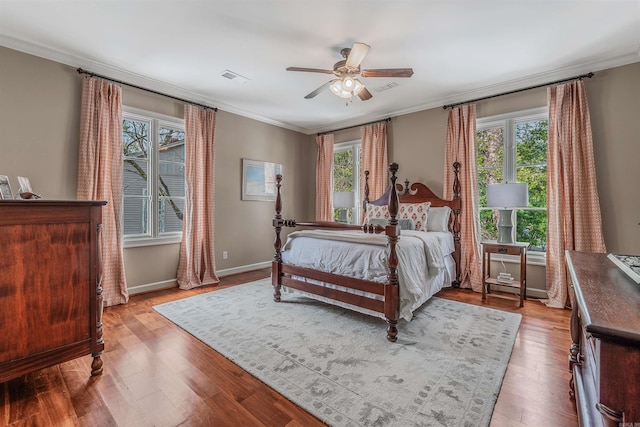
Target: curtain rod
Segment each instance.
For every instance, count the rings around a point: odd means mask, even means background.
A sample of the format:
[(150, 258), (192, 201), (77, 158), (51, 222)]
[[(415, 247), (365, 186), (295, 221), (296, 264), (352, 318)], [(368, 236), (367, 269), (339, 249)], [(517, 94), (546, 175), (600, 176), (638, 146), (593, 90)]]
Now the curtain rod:
[(177, 97), (153, 90), (132, 84), (125, 82), (101, 75), (87, 71), (79, 67), (76, 71), (80, 74), (86, 74), (92, 77), (96, 77), (116, 83), (145, 91), (180, 101), (207, 109), (212, 109), (217, 112), (217, 108), (201, 104), (181, 98)]
[(444, 104), (443, 109), (447, 109), (456, 107), (462, 105), (473, 103), (484, 100), (502, 96), (512, 94), (529, 90), (553, 85), (567, 82), (577, 80), (582, 80), (585, 78), (590, 78), (594, 76), (593, 72), (573, 77), (552, 82), (546, 83), (524, 88), (488, 96), (457, 103), (445, 105)]
[(392, 118), (388, 118), (374, 121), (362, 124), (341, 128), (329, 131), (321, 132), (317, 133), (317, 137), (318, 136), (331, 133), (354, 128), (382, 122), (390, 122)]

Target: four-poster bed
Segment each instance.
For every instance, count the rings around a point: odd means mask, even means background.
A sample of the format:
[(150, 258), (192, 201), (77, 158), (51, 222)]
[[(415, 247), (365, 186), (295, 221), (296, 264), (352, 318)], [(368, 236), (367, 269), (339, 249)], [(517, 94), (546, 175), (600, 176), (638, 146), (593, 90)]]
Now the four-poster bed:
[[(302, 222), (282, 218), (282, 175), (276, 177), (277, 192), (273, 224), (276, 236), (274, 245), (275, 251), (272, 267), (272, 281), (275, 301), (280, 302), (282, 287), (320, 300), (384, 318), (387, 323), (387, 338), (394, 343), (397, 339), (397, 324), (400, 317), (410, 320), (411, 312), (445, 285), (460, 286), (460, 185), (458, 177), (460, 163), (453, 164), (454, 181), (454, 200), (445, 200), (438, 197), (424, 184), (405, 181), (405, 186), (396, 184), (398, 165), (393, 162), (389, 167), (391, 185), (381, 197), (373, 201), (368, 200), (368, 173), (365, 172), (365, 195), (363, 206), (368, 213), (377, 208), (384, 210), (388, 220), (385, 225), (368, 217), (363, 226), (324, 221)], [(405, 229), (401, 231), (399, 224), (399, 212), (417, 206), (440, 208), (449, 207), (442, 232), (426, 232), (426, 220), (422, 231)], [(308, 229), (291, 233), (284, 247), (281, 238), (282, 227), (304, 227)], [(371, 259), (372, 264), (378, 262), (378, 266), (359, 265), (351, 271), (349, 262), (357, 263), (361, 259)], [(324, 259), (314, 263), (312, 254), (323, 251), (323, 247), (328, 248)], [(404, 281), (412, 283), (411, 290), (407, 291)], [(399, 263), (406, 271), (398, 272)]]

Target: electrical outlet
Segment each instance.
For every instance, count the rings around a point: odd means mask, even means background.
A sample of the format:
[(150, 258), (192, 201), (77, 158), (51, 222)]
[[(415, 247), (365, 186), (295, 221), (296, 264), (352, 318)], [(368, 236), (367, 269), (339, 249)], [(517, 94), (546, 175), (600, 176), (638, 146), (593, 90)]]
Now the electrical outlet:
[(228, 253), (227, 251), (223, 251), (223, 254), (222, 255), (224, 260), (227, 260), (228, 258)]

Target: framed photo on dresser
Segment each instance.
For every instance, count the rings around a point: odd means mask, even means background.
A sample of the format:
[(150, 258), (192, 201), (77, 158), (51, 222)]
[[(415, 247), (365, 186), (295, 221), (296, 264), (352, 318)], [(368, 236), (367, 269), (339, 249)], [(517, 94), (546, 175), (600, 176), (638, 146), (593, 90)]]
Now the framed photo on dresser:
[(8, 200), (13, 199), (13, 194), (11, 189), (9, 180), (8, 176), (4, 175), (0, 175), (0, 199), (4, 200)]

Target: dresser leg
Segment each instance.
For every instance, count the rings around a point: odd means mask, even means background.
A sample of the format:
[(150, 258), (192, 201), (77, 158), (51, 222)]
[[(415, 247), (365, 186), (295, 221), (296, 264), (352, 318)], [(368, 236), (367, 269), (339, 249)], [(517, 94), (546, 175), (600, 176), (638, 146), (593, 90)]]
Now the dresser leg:
[(103, 362), (100, 355), (96, 355), (98, 356), (94, 356), (91, 366), (91, 375), (94, 376), (101, 375), (103, 371)]

